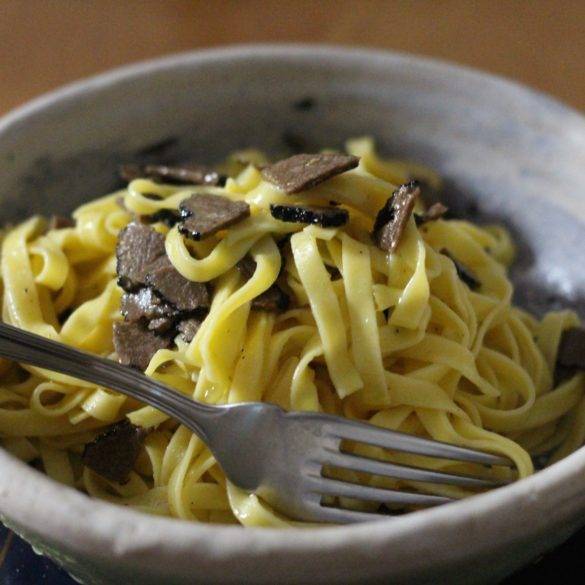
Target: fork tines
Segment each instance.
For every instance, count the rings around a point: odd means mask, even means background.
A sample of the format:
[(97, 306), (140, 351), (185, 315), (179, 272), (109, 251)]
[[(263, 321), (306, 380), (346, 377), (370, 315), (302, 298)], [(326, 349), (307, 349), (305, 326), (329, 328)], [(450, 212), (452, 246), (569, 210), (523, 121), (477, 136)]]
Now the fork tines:
[(323, 505), (320, 500), (325, 495), (397, 506), (426, 507), (449, 503), (459, 498), (432, 494), (374, 487), (336, 479), (323, 475), (323, 467), (331, 467), (401, 480), (461, 487), (487, 489), (506, 485), (509, 480), (445, 472), (389, 462), (342, 451), (340, 447), (342, 441), (361, 443), (394, 451), (429, 457), (446, 459), (450, 461), (472, 463), (487, 466), (511, 466), (512, 462), (506, 458), (488, 453), (384, 429), (355, 421), (336, 421), (327, 428), (327, 436), (333, 438), (334, 445), (323, 450), (322, 456), (315, 461), (321, 468), (321, 474), (311, 476), (311, 492), (318, 497), (320, 517), (331, 522), (358, 522), (388, 517), (380, 513), (370, 513)]

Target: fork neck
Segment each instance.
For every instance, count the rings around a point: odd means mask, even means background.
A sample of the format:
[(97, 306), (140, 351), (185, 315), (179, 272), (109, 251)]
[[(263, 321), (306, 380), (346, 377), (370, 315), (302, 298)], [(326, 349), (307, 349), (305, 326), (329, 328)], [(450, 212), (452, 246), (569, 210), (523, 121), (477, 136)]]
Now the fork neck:
[(0, 357), (42, 368), (70, 376), (72, 385), (78, 385), (81, 380), (118, 391), (132, 397), (161, 411), (180, 422), (205, 440), (209, 438), (217, 422), (226, 409), (197, 402), (186, 396), (139, 372), (108, 359), (83, 352), (71, 347), (0, 322)]

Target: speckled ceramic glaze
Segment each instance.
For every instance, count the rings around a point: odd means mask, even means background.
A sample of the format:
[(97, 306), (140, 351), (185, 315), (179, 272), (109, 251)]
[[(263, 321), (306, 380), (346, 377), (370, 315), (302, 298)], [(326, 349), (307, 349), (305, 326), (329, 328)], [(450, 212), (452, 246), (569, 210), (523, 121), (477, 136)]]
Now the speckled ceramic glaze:
[[(585, 293), (585, 257), (582, 244), (585, 231), (585, 122), (582, 116), (547, 98), (506, 81), (432, 61), (388, 53), (333, 48), (264, 46), (198, 52), (126, 68), (83, 82), (37, 100), (0, 120), (0, 193), (2, 221), (11, 221), (36, 212), (68, 211), (116, 186), (115, 167), (119, 161), (159, 158), (171, 160), (187, 153), (211, 163), (232, 149), (252, 145), (277, 153), (301, 137), (309, 149), (341, 143), (346, 137), (375, 134), (383, 153), (421, 161), (437, 168), (448, 180), (444, 199), (456, 209), (467, 209), (473, 201), (485, 218), (502, 220), (514, 229), (522, 253), (514, 274), (520, 302), (536, 311), (555, 303), (583, 308)], [(185, 584), (190, 583), (355, 583), (422, 582), (477, 583), (494, 581), (565, 539), (585, 521), (585, 453), (584, 449), (530, 478), (500, 490), (451, 505), (369, 525), (288, 531), (204, 526), (148, 516), (97, 501), (55, 483), (0, 450), (0, 513), (3, 520), (45, 553), (58, 560), (85, 583)]]

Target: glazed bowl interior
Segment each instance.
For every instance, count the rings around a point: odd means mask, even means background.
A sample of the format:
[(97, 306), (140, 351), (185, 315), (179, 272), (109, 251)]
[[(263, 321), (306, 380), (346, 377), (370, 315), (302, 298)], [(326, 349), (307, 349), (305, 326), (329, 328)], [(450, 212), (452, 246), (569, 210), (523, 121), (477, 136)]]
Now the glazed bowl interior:
[[(519, 303), (536, 313), (554, 305), (585, 309), (585, 256), (581, 253), (585, 216), (585, 122), (581, 116), (551, 100), (509, 82), (441, 63), (386, 53), (327, 48), (283, 47), (241, 47), (189, 54), (122, 69), (53, 93), (7, 116), (0, 123), (0, 193), (2, 222), (12, 222), (34, 213), (66, 212), (119, 186), (115, 168), (122, 161), (174, 161), (187, 157), (212, 164), (234, 149), (253, 146), (275, 154), (340, 145), (349, 137), (373, 135), (383, 154), (424, 163), (438, 170), (446, 179), (441, 199), (457, 212), (480, 221), (499, 221), (511, 227), (520, 249), (513, 275)], [(0, 509), (2, 517), (88, 582), (106, 582), (140, 574), (146, 584), (164, 577), (169, 582), (243, 582), (297, 582), (309, 577), (315, 583), (338, 578), (358, 582), (389, 575), (402, 579), (444, 574), (465, 561), (484, 575), (501, 575), (565, 537), (580, 524), (577, 515), (585, 509), (585, 455), (581, 452), (516, 485), (438, 510), (417, 513), (367, 526), (284, 532), (203, 527), (173, 520), (153, 518), (95, 501), (51, 481), (0, 451)], [(205, 578), (192, 575), (191, 566), (205, 568)], [(495, 567), (493, 556), (507, 544)], [(103, 564), (114, 556), (114, 568)], [(420, 550), (428, 551), (421, 564)]]

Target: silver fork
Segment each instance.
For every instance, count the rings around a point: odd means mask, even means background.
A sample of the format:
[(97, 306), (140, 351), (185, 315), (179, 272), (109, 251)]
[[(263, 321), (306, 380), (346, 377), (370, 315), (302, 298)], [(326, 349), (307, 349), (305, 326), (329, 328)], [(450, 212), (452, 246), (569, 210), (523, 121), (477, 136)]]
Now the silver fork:
[(325, 466), (429, 484), (445, 484), (473, 488), (493, 488), (507, 482), (468, 475), (454, 474), (390, 463), (347, 453), (341, 450), (341, 443), (346, 440), (384, 448), (393, 451), (493, 466), (498, 465), (511, 466), (511, 461), (499, 456), (383, 429), (364, 423), (319, 413), (299, 412), (286, 412), (274, 405), (265, 403), (249, 403), (215, 406), (197, 402), (134, 370), (108, 359), (89, 354), (0, 322), (0, 356), (19, 362), (41, 367), (116, 390), (154, 407), (180, 422), (199, 436), (207, 445), (231, 482), (242, 489), (255, 493), (277, 510), (291, 518), (304, 521), (338, 523), (369, 521), (389, 517), (381, 513), (366, 513), (323, 504), (323, 496), (337, 496), (383, 504), (422, 507), (443, 504), (453, 500), (445, 496), (378, 488), (339, 480), (322, 475)]

